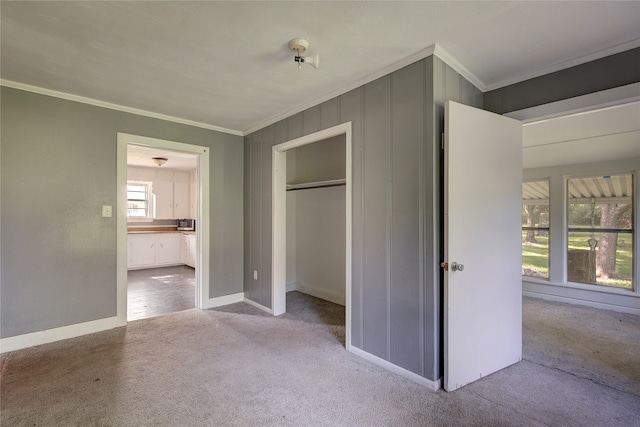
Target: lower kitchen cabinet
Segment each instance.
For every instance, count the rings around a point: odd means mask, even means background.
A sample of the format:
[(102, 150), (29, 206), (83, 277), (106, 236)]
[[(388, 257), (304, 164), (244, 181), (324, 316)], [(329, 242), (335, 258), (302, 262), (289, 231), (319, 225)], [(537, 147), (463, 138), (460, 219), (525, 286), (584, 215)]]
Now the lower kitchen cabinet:
[(182, 258), (182, 263), (187, 265), (195, 269), (196, 251), (196, 239), (194, 234), (184, 234), (182, 237), (182, 250), (181, 254)]
[(156, 234), (128, 234), (128, 269), (136, 269), (183, 264), (181, 256), (181, 233), (160, 233)]

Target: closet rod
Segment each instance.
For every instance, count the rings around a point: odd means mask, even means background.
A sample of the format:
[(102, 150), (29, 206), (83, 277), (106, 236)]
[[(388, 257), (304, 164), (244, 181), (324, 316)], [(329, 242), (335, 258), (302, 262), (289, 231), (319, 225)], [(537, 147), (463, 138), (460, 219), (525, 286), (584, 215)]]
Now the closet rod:
[(333, 184), (322, 184), (297, 188), (291, 188), (285, 190), (287, 191), (295, 191), (311, 189), (324, 188), (342, 186), (346, 186), (346, 183), (337, 183)]

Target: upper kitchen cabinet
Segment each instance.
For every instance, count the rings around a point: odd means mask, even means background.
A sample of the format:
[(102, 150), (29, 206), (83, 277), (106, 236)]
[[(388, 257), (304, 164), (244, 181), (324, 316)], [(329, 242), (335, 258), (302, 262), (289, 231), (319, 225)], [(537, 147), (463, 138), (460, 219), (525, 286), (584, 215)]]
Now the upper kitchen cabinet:
[(193, 203), (194, 191), (192, 187), (192, 180), (196, 171), (162, 170), (140, 167), (129, 167), (127, 180), (130, 188), (136, 187), (139, 191), (135, 194), (131, 191), (132, 197), (136, 196), (137, 200), (128, 200), (128, 205), (138, 203), (134, 206), (142, 206), (132, 216), (133, 209), (129, 209), (128, 214), (129, 218), (136, 217), (143, 219), (176, 219), (193, 217)]
[(190, 214), (189, 193), (189, 172), (165, 171), (157, 171), (157, 179), (153, 181), (153, 193), (155, 196), (155, 219), (167, 219), (188, 218)]

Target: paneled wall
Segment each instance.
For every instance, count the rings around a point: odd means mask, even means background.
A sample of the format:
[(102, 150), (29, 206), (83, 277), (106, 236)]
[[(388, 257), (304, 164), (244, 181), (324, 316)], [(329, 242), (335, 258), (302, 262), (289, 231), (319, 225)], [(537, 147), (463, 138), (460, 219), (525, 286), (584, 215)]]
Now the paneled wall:
[[(435, 56), (427, 58), (245, 137), (245, 291), (248, 298), (267, 307), (271, 304), (271, 146), (345, 122), (352, 121), (352, 211), (353, 219), (352, 242), (352, 345), (362, 350), (433, 381), (440, 377), (440, 306), (441, 284), (439, 268), (441, 249), (441, 134), (444, 121), (444, 100), (449, 99), (477, 106), (482, 106), (482, 94)], [(257, 281), (253, 277), (253, 270), (258, 271)]]

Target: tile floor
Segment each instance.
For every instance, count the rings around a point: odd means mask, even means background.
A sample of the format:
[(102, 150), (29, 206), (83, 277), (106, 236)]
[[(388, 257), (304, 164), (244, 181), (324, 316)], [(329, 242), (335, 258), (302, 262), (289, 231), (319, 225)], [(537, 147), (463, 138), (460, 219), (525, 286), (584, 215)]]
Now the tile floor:
[(147, 318), (184, 310), (195, 308), (195, 270), (187, 266), (176, 266), (138, 270), (132, 270), (128, 272), (128, 302), (127, 317), (128, 321)]

